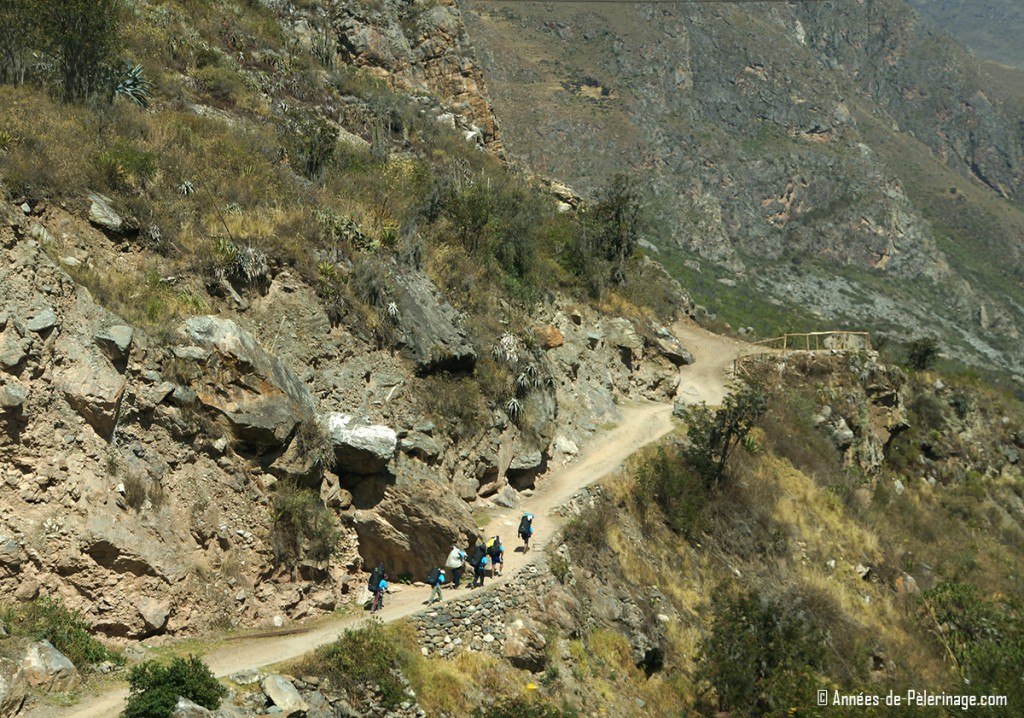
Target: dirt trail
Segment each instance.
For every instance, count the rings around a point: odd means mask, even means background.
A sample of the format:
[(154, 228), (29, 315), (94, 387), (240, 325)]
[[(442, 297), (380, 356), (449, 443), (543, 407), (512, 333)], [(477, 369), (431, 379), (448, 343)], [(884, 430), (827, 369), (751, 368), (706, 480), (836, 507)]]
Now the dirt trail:
[[(530, 562), (554, 535), (561, 520), (551, 510), (563, 504), (581, 488), (617, 470), (629, 456), (646, 444), (655, 441), (672, 431), (671, 404), (646, 403), (622, 407), (622, 423), (612, 429), (595, 436), (575, 462), (555, 470), (541, 481), (534, 495), (524, 500), (521, 507), (495, 514), (483, 531), (486, 536), (501, 535), (506, 548), (504, 574), (510, 576)], [(216, 676), (223, 677), (247, 668), (258, 668), (303, 655), (320, 645), (337, 639), (345, 630), (367, 620), (368, 614), (359, 614), (326, 621), (307, 630), (290, 634), (233, 641), (202, 656)], [(750, 345), (707, 332), (693, 324), (680, 322), (672, 328), (682, 344), (695, 356), (695, 363), (681, 368), (677, 397), (689, 403), (704, 401), (712, 405), (720, 403), (726, 392), (731, 376), (732, 362), (738, 356), (761, 350)], [(120, 688), (83, 699), (83, 703), (71, 708), (40, 707), (26, 714), (28, 718), (112, 718), (123, 709), (128, 690)], [(378, 615), (386, 623), (420, 611), (429, 592), (428, 588), (399, 586)], [(525, 510), (534, 514), (535, 539), (529, 553), (521, 552), (521, 543), (515, 536), (520, 516)], [(463, 588), (457, 592), (445, 591), (448, 597), (468, 595), (469, 589)], [(488, 579), (486, 586), (505, 578)]]

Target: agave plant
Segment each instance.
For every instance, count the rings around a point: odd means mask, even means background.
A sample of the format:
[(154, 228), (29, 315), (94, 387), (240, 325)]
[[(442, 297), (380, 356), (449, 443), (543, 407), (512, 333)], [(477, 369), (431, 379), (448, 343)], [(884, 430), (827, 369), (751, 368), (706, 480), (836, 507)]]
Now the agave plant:
[(115, 89), (115, 95), (121, 95), (143, 108), (148, 107), (151, 96), (150, 90), (153, 84), (143, 77), (143, 69), (141, 63), (133, 66), (129, 64), (120, 78), (119, 76)]
[(522, 418), (523, 410), (522, 405), (518, 399), (512, 398), (507, 403), (505, 409), (506, 409), (506, 413), (512, 421), (518, 424)]
[(492, 348), (491, 352), (494, 360), (502, 360), (512, 365), (516, 364), (519, 358), (520, 342), (514, 333), (509, 331), (504, 333)]

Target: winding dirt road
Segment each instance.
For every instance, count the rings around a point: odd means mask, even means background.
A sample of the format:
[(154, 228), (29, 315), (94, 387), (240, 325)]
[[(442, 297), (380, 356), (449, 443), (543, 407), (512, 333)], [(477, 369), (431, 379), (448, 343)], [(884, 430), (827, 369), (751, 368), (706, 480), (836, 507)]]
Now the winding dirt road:
[[(524, 500), (522, 506), (494, 515), (484, 531), (485, 536), (503, 535), (507, 546), (504, 574), (509, 577), (526, 565), (556, 532), (561, 520), (551, 510), (563, 504), (581, 488), (602, 478), (619, 468), (628, 457), (642, 447), (663, 437), (673, 429), (670, 404), (646, 403), (622, 407), (623, 421), (614, 428), (595, 436), (575, 462), (556, 470), (541, 480), (534, 495)], [(361, 613), (320, 623), (304, 631), (282, 635), (238, 639), (202, 656), (216, 676), (223, 677), (245, 669), (258, 668), (300, 656), (323, 644), (336, 640), (346, 630), (368, 619)], [(736, 357), (761, 350), (748, 344), (710, 333), (689, 322), (680, 322), (672, 328), (680, 342), (695, 356), (695, 363), (681, 368), (677, 397), (689, 403), (704, 401), (712, 405), (720, 404), (727, 392), (733, 362)], [(122, 687), (84, 698), (75, 708), (40, 706), (26, 713), (26, 718), (111, 718), (122, 711), (128, 690)], [(420, 611), (429, 592), (426, 588), (400, 586), (378, 615), (386, 623)], [(530, 554), (512, 550), (519, 544), (514, 535), (523, 510), (534, 514), (535, 539)], [(465, 595), (470, 589), (459, 589), (458, 596)], [(506, 580), (498, 577), (487, 584)]]

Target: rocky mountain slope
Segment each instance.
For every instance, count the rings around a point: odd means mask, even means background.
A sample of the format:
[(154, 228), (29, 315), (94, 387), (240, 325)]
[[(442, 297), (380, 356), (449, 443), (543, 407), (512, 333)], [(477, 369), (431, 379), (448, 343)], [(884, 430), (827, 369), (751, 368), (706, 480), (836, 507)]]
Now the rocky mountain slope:
[(1019, 67), (1024, 66), (1024, 56), (1019, 39), (1024, 27), (1024, 8), (1010, 0), (982, 0), (978, 2), (966, 2), (962, 0), (941, 0), (935, 1), (911, 0), (910, 4), (922, 15), (940, 26), (981, 58)]
[[(527, 435), (501, 410), (468, 442), (452, 441), (423, 410), (417, 393), (425, 390), (414, 360), (352, 344), (353, 337), (331, 325), (308, 288), (287, 274), (274, 279), (263, 296), (242, 312), (189, 318), (168, 337), (156, 339), (104, 310), (42, 248), (40, 236), (60, 262), (118, 262), (105, 236), (56, 207), (39, 216), (10, 211), (3, 231), (5, 260), (2, 276), (3, 418), (5, 575), (4, 590), (27, 601), (43, 591), (87, 612), (99, 632), (122, 637), (189, 632), (221, 622), (231, 625), (295, 618), (333, 609), (343, 598), (345, 573), (364, 561), (384, 560), (396, 574), (420, 575), (452, 545), (472, 538), (477, 530), (465, 502), (515, 504), (518, 490), (529, 489), (549, 461), (571, 456), (599, 424), (617, 420), (617, 397), (671, 398), (678, 383), (675, 363), (685, 360), (685, 350), (661, 338), (645, 340), (626, 320), (550, 307), (549, 323), (537, 325), (548, 341), (534, 350), (552, 380), (537, 404), (541, 413)], [(311, 487), (347, 521), (342, 561), (304, 561), (288, 576), (274, 551), (274, 486), (281, 482)], [(416, 304), (400, 301), (403, 325), (441, 364), (466, 360), (467, 344), (445, 342), (458, 335), (450, 308), (436, 302), (423, 277), (400, 286), (414, 295)]]
[[(133, 639), (292, 620), (327, 612), (352, 599), (348, 581), (364, 564), (385, 561), (395, 577), (420, 577), (456, 543), (471, 543), (478, 529), (472, 513), (515, 504), (552, 463), (571, 457), (600, 426), (617, 421), (622, 399), (673, 397), (688, 352), (645, 310), (612, 288), (603, 291), (604, 308), (587, 296), (578, 277), (540, 238), (543, 231), (572, 236), (581, 219), (558, 211), (556, 198), (493, 162), (501, 140), (454, 4), (409, 5), (399, 16), (363, 5), (283, 7), (240, 3), (206, 8), (199, 14), (141, 3), (119, 27), (118, 44), (146, 60), (150, 81), (135, 95), (61, 101), (48, 94), (53, 78), (45, 68), (4, 85), (0, 181), (5, 199), (0, 227), (0, 461), (0, 546), (4, 546), (0, 590), (22, 602), (53, 595), (83, 614), (99, 635)], [(689, 312), (689, 298), (656, 265), (633, 258), (627, 271), (675, 313)], [(595, 272), (607, 271), (604, 257), (583, 257)], [(21, 41), (34, 42), (30, 15)]]
[[(0, 592), (22, 607), (52, 596), (81, 614), (94, 633), (121, 645), (256, 625), (280, 626), (353, 603), (362, 568), (383, 559), (397, 580), (421, 579), (453, 543), (471, 543), (495, 507), (514, 510), (553, 466), (571, 460), (596, 432), (618, 421), (623, 400), (677, 398), (680, 368), (695, 357), (667, 328), (674, 316), (697, 312), (685, 290), (635, 247), (659, 257), (716, 303), (765, 293), (745, 309), (751, 323), (790, 322), (789, 307), (912, 335), (936, 333), (953, 356), (1020, 373), (1021, 136), (1006, 99), (984, 89), (974, 61), (892, 1), (788, 7), (490, 3), (372, 1), (353, 3), (131, 3), (88, 82), (70, 83), (50, 32), (22, 13), (0, 39), (0, 458)], [(745, 451), (770, 444), (771, 455), (740, 465), (776, 493), (683, 493), (711, 524), (734, 517), (743, 531), (709, 530), (715, 551), (702, 556), (651, 513), (612, 523), (601, 491), (577, 497), (566, 542), (538, 580), (553, 602), (530, 601), (526, 578), (515, 589), (522, 622), (465, 634), (481, 651), (521, 643), (525, 671), (543, 671), (553, 697), (621, 712), (704, 701), (708, 680), (686, 683), (707, 606), (700, 592), (661, 569), (682, 557), (715, 565), (701, 580), (722, 581), (721, 556), (759, 578), (759, 557), (806, 566), (811, 529), (796, 515), (802, 495), (825, 526), (840, 500), (853, 518), (839, 527), (882, 582), (866, 594), (886, 607), (883, 617), (851, 611), (872, 626), (892, 617), (889, 578), (925, 582), (942, 553), (920, 563), (902, 553), (898, 534), (872, 540), (855, 521), (873, 505), (906, 509), (888, 493), (924, 477), (907, 500), (923, 525), (926, 505), (982, 531), (981, 571), (966, 554), (938, 570), (944, 578), (982, 577), (1015, 596), (1019, 587), (989, 571), (1019, 542), (1019, 421), (1012, 407), (975, 415), (968, 392), (930, 385), (906, 422), (901, 373), (858, 351), (779, 366), (770, 378), (803, 382), (803, 402), (762, 425)], [(609, 178), (624, 167), (638, 175), (649, 204), (644, 238), (622, 216), (640, 214), (631, 192), (607, 192)], [(493, 672), (459, 684), (469, 693), (523, 676), (496, 657)], [(353, 696), (327, 690), (311, 669), (299, 687), (341, 705)], [(590, 558), (631, 559), (612, 588)], [(428, 615), (410, 653), (443, 649)], [(839, 547), (827, 542), (814, 556), (816, 570), (785, 576), (813, 582)], [(839, 604), (856, 603), (858, 583), (844, 564)], [(534, 620), (568, 633), (547, 654)], [(653, 534), (672, 550), (648, 565), (642, 546)], [(634, 687), (615, 695), (587, 686), (624, 677)], [(380, 714), (379, 691), (368, 683), (353, 690)], [(505, 163), (571, 183), (586, 199), (561, 184), (511, 171)], [(940, 676), (940, 659), (931, 651), (919, 664)], [(248, 708), (265, 710), (273, 678)], [(851, 685), (876, 676), (859, 672), (837, 677)], [(22, 670), (4, 653), (4, 680)], [(805, 440), (798, 448), (784, 442), (789, 426)], [(913, 634), (900, 623), (894, 646)]]
[[(939, 336), (949, 353), (962, 360), (1020, 373), (1022, 186), (1024, 150), (1013, 83), (993, 82), (976, 59), (898, 0), (877, 0), (861, 3), (806, 3), (793, 6), (639, 5), (485, 3), (470, 6), (466, 22), (478, 48), (509, 155), (537, 171), (561, 178), (587, 194), (625, 168), (646, 183), (652, 224), (648, 234), (667, 263), (713, 308), (721, 308), (734, 323), (752, 315), (762, 331), (779, 331), (787, 323), (778, 316), (804, 311), (808, 324), (854, 323), (905, 340), (907, 334)], [(715, 278), (737, 286), (738, 302)]]

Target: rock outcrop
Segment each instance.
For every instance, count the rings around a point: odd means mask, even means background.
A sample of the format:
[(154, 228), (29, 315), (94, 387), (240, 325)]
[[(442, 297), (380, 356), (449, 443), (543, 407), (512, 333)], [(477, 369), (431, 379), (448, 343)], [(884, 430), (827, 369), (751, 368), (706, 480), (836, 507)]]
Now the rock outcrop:
[(458, 117), (468, 139), (474, 140), (496, 152), (501, 150), (500, 132), (493, 112), (482, 72), (475, 62), (475, 55), (463, 23), (461, 12), (452, 0), (429, 5), (408, 5), (389, 1), (379, 4), (374, 12), (363, 6), (345, 4), (335, 24), (340, 52), (347, 63), (371, 69), (388, 78), (396, 85), (408, 89), (427, 89), (442, 98), (452, 109), (451, 118)]
[(348, 414), (332, 414), (327, 417), (326, 425), (327, 434), (334, 449), (338, 471), (360, 474), (374, 474), (382, 472), (394, 455), (398, 444), (397, 433), (388, 426), (370, 424), (368, 421), (358, 419)]
[(28, 684), (22, 668), (18, 663), (6, 658), (0, 658), (0, 718), (12, 718), (18, 714), (24, 703), (28, 693)]
[(532, 623), (518, 618), (507, 628), (503, 652), (504, 657), (515, 667), (533, 672), (539, 672), (544, 669), (547, 659), (545, 650), (547, 642), (542, 633)]
[(235, 437), (246, 443), (257, 446), (284, 446), (298, 424), (314, 419), (314, 404), (307, 388), (294, 372), (281, 361), (263, 349), (250, 333), (240, 327), (232, 320), (209, 316), (188, 319), (181, 330), (192, 346), (175, 347), (175, 357), (198, 370), (189, 377), (188, 384), (200, 403), (226, 419)]
[(48, 641), (42, 640), (29, 644), (22, 662), (25, 679), (29, 686), (48, 692), (61, 692), (73, 690), (81, 684), (81, 678), (75, 665)]
[(108, 438), (112, 435), (126, 386), (126, 379), (96, 347), (85, 347), (72, 343), (68, 348), (68, 363), (60, 369), (55, 383), (63, 393), (67, 401), (101, 436)]
[(359, 540), (359, 552), (365, 566), (374, 566), (382, 560), (392, 576), (408, 574), (417, 579), (425, 577), (428, 571), (444, 559), (453, 544), (467, 545), (476, 538), (477, 529), (465, 504), (452, 501), (445, 491), (432, 484), (422, 484), (406, 489), (391, 487), (386, 490), (383, 500), (375, 506), (373, 511), (358, 510), (344, 519), (354, 529)]
[(472, 369), (476, 360), (476, 353), (452, 306), (441, 298), (436, 287), (421, 273), (407, 270), (401, 271), (395, 268), (392, 277), (396, 285), (396, 320), (398, 325), (397, 344), (402, 354), (413, 362), (417, 373), (426, 374), (441, 371), (467, 371)]

